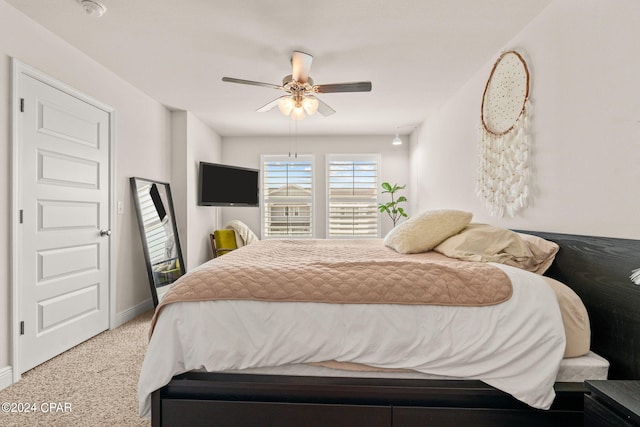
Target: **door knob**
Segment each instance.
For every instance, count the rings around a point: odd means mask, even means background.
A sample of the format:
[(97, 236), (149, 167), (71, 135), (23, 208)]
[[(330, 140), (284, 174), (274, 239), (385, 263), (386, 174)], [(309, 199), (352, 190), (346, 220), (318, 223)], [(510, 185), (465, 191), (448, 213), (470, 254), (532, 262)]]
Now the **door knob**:
[(100, 236), (102, 237), (106, 236), (110, 236), (111, 234), (111, 230), (107, 229), (102, 229), (104, 230), (100, 230)]

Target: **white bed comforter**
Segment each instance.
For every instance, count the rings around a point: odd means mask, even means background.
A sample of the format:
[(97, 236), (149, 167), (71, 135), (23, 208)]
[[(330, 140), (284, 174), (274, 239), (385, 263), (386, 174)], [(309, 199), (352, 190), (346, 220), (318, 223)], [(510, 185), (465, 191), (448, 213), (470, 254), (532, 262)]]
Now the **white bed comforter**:
[(507, 273), (512, 282), (513, 294), (509, 300), (497, 305), (481, 307), (459, 307), (426, 305), (350, 304), (244, 301), (179, 302), (166, 306), (159, 317), (144, 360), (138, 386), (140, 416), (150, 416), (150, 394), (170, 381), (174, 375), (197, 369), (219, 371), (331, 360), (355, 362), (383, 368), (405, 368), (431, 374), (470, 379), (478, 379), (509, 394), (535, 408), (548, 409), (555, 398), (553, 386), (565, 348), (565, 335), (559, 307), (553, 290), (536, 274), (499, 264), (493, 264)]

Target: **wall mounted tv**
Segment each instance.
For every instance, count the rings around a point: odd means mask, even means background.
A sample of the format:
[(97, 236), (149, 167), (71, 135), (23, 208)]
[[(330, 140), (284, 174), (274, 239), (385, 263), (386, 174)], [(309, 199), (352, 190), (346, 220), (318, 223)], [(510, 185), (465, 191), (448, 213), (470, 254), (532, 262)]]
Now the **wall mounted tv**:
[(212, 163), (200, 162), (199, 167), (199, 176), (198, 205), (205, 206), (259, 206), (259, 170)]

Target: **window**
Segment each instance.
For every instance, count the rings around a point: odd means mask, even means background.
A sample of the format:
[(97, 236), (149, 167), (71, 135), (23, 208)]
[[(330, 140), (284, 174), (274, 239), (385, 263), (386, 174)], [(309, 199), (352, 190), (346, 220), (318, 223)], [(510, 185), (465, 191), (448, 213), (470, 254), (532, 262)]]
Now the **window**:
[(262, 155), (261, 159), (263, 183), (262, 188), (262, 211), (263, 237), (282, 237), (286, 236), (299, 237), (313, 237), (313, 155), (299, 155), (295, 158), (283, 156)]
[(379, 217), (377, 207), (379, 155), (327, 155), (327, 238), (344, 237), (379, 237)]

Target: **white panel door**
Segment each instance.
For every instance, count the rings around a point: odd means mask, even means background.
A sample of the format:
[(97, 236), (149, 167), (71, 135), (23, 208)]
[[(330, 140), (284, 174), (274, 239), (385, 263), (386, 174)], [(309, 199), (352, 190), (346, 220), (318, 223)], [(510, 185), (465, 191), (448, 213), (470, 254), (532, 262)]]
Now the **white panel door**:
[(22, 105), (18, 120), (18, 149), (19, 155), (18, 196), (21, 218), (18, 226), (19, 312), (21, 327), (18, 353), (20, 374), (109, 328), (109, 173), (110, 113), (75, 96), (21, 72), (17, 86)]

